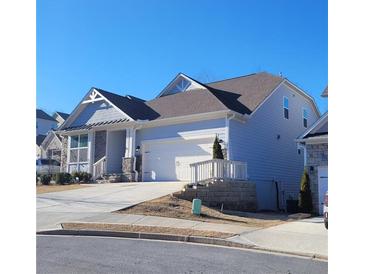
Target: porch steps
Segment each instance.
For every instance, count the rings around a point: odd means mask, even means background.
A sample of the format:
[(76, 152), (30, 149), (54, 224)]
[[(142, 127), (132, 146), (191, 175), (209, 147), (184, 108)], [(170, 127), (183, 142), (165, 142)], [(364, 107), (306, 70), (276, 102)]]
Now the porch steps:
[(99, 178), (95, 180), (97, 184), (112, 183), (116, 183), (121, 182), (121, 173), (114, 173), (110, 174), (105, 174), (103, 175)]

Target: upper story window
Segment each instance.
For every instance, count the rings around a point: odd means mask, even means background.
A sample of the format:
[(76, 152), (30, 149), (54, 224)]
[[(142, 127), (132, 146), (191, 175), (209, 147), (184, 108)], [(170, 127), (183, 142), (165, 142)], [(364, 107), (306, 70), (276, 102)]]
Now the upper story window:
[(306, 129), (307, 128), (308, 122), (308, 113), (307, 109), (304, 108), (303, 111), (303, 125)]
[(289, 119), (289, 101), (287, 97), (283, 97), (283, 107), (284, 117), (285, 119)]

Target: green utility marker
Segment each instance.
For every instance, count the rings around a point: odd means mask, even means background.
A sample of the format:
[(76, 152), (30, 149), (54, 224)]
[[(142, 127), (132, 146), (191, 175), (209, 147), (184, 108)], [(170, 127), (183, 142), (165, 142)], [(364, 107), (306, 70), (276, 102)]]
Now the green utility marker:
[(192, 204), (192, 212), (194, 215), (198, 215), (198, 217), (201, 213), (201, 200), (199, 199), (193, 199)]

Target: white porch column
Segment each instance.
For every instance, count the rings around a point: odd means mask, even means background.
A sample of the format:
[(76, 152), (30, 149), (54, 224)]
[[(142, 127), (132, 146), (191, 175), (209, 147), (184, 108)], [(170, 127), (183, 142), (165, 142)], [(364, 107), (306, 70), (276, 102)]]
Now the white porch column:
[(88, 131), (88, 154), (89, 170), (88, 172), (92, 174), (93, 174), (93, 170), (94, 156), (94, 146), (95, 148), (94, 141), (94, 132), (90, 131), (89, 133)]
[(131, 158), (135, 156), (135, 136), (136, 130), (133, 128), (130, 128), (126, 129), (126, 139), (125, 154), (125, 158)]

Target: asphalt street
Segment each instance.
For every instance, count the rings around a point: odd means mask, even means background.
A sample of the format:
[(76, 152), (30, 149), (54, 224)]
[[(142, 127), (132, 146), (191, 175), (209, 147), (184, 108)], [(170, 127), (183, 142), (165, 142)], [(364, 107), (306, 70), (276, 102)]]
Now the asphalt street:
[(153, 241), (132, 239), (74, 236), (37, 236), (37, 273), (160, 273), (263, 273), (267, 274), (274, 273), (317, 273), (327, 273), (328, 267), (326, 262), (303, 258), (231, 248), (175, 242)]

